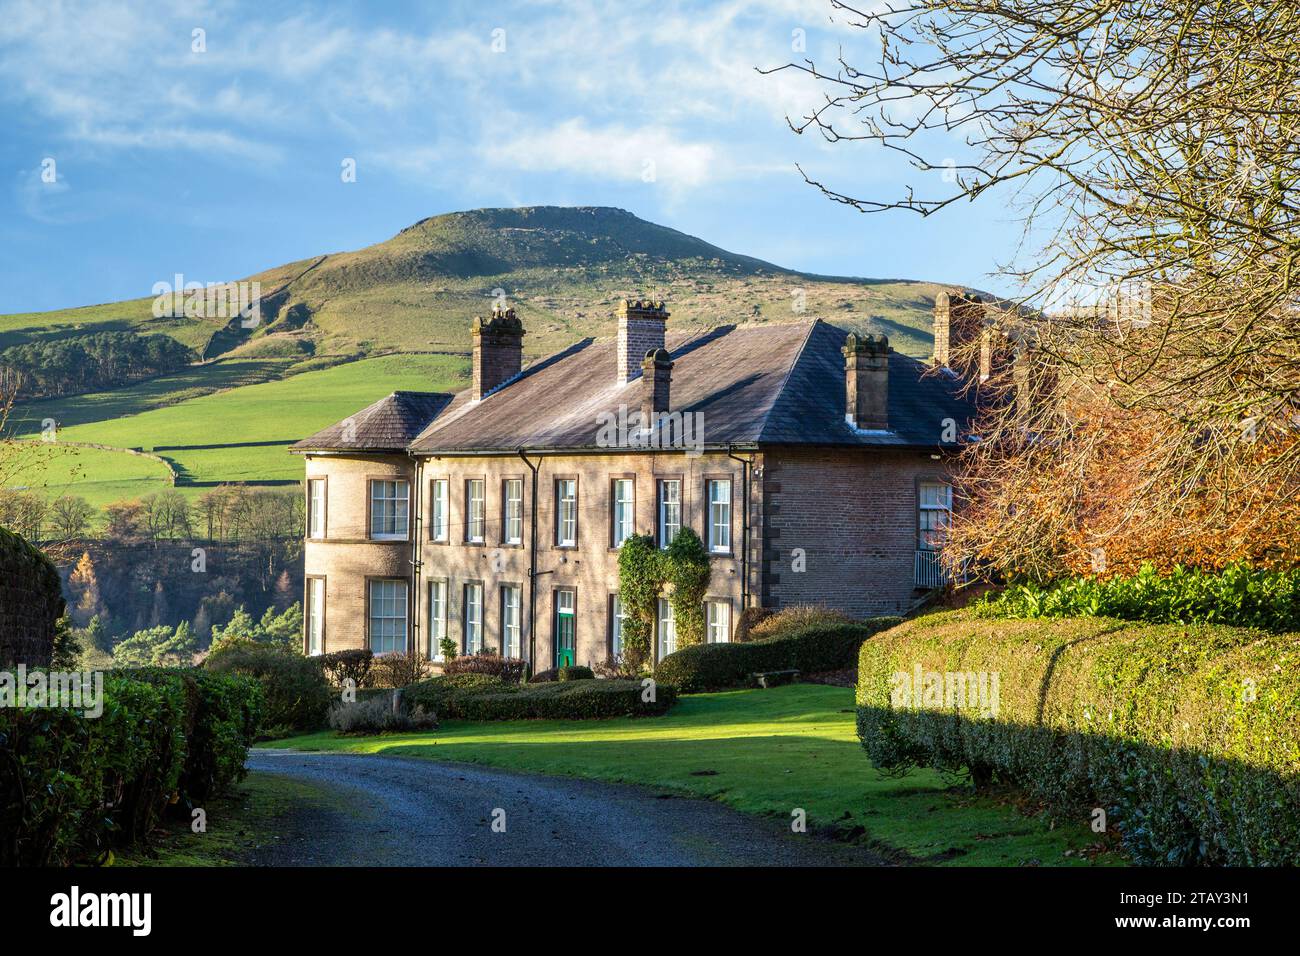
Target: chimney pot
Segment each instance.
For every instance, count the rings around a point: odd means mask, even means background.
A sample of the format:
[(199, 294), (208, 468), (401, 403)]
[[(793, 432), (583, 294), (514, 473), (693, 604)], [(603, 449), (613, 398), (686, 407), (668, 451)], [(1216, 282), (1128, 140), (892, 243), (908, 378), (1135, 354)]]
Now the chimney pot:
[(985, 323), (985, 304), (978, 294), (962, 292), (956, 293), (940, 292), (936, 297), (933, 329), (934, 345), (934, 364), (950, 367), (952, 355), (982, 335)]
[(647, 350), (642, 362), (641, 411), (641, 423), (643, 428), (650, 428), (658, 419), (660, 414), (670, 411), (670, 386), (673, 364), (670, 354), (663, 348)]

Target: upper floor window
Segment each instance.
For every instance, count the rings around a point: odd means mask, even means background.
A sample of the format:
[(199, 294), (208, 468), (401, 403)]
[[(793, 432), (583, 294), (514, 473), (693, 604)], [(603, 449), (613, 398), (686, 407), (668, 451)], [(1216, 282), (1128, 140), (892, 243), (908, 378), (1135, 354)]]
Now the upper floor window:
[(667, 549), (674, 537), (681, 527), (681, 481), (677, 479), (663, 479), (658, 482), (658, 541), (660, 549)]
[(730, 641), (730, 603), (725, 601), (705, 601), (707, 632), (707, 639), (709, 643), (726, 643)]
[(509, 479), (504, 482), (503, 496), (504, 500), (504, 526), (503, 543), (510, 545), (518, 545), (522, 543), (523, 483), (522, 479)]
[(407, 584), (404, 580), (380, 579), (369, 581), (369, 631), (371, 650), (376, 654), (406, 651), (407, 609)]
[(470, 543), (483, 543), (485, 539), (485, 483), (483, 479), (468, 479), (466, 483), (466, 519), (465, 540)]
[(315, 539), (324, 538), (325, 532), (326, 482), (324, 478), (308, 480), (308, 537)]
[(574, 547), (577, 543), (577, 479), (557, 479), (556, 484), (556, 545), (563, 547)]
[(951, 486), (946, 483), (937, 481), (929, 481), (918, 484), (918, 550), (935, 551), (940, 550), (945, 542), (952, 508)]
[(448, 541), (449, 525), (449, 479), (434, 479), (431, 486), (431, 497), (432, 507), (430, 533), (432, 541), (443, 542)]
[(709, 508), (707, 518), (707, 538), (709, 551), (716, 553), (729, 553), (731, 549), (731, 480), (708, 480), (708, 496)]
[(634, 532), (634, 483), (632, 479), (616, 479), (611, 482), (612, 524), (612, 546), (618, 549)]
[(483, 599), (483, 585), (478, 583), (465, 584), (463, 618), (464, 654), (476, 654), (482, 649)]
[(404, 480), (371, 480), (370, 485), (370, 538), (377, 539), (400, 540), (407, 538), (409, 518), (409, 483)]

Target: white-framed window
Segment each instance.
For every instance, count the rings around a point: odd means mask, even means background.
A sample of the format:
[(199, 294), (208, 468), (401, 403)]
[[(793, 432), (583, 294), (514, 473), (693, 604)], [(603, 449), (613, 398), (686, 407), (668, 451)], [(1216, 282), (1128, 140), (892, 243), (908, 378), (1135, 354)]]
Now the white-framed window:
[(449, 532), (449, 479), (433, 479), (431, 490), (432, 511), (431, 518), (431, 540), (438, 542), (447, 542)]
[(326, 479), (310, 479), (308, 483), (308, 538), (319, 539), (325, 537), (326, 501)]
[(522, 543), (523, 505), (523, 479), (509, 479), (504, 482), (504, 510), (505, 514), (504, 533), (504, 543), (510, 545), (518, 545)]
[(918, 484), (918, 550), (935, 551), (941, 549), (945, 541), (950, 520), (952, 507), (952, 487), (945, 482), (933, 481), (925, 481)]
[(476, 583), (465, 584), (464, 595), (463, 624), (464, 636), (464, 654), (476, 654), (482, 649), (483, 625), (483, 585)]
[(658, 540), (660, 549), (667, 549), (681, 526), (681, 481), (677, 479), (663, 479), (658, 482)]
[(731, 549), (731, 480), (708, 480), (708, 550), (717, 553), (729, 553)]
[(466, 541), (470, 543), (483, 543), (485, 539), (485, 481), (481, 479), (468, 479), (466, 483), (466, 499), (467, 503), (466, 518)]
[(610, 646), (612, 656), (617, 657), (621, 654), (623, 628), (626, 615), (619, 594), (615, 593), (611, 595), (610, 608)]
[(576, 546), (577, 514), (577, 479), (558, 479), (556, 483), (557, 508), (556, 513), (556, 543), (560, 546)]
[(670, 602), (665, 598), (658, 598), (658, 660), (662, 659), (676, 650), (676, 642), (675, 619)]
[(371, 480), (370, 485), (371, 505), (370, 526), (370, 535), (371, 539), (390, 540), (403, 540), (407, 537), (409, 520), (409, 483), (404, 480)]
[(730, 643), (730, 603), (725, 601), (705, 601), (706, 614), (707, 638), (708, 643)]
[(501, 654), (506, 657), (521, 658), (521, 588), (516, 585), (506, 585), (501, 587), (502, 643)]
[(430, 659), (440, 661), (444, 658), (441, 643), (447, 636), (447, 582), (443, 580), (434, 580), (429, 582), (429, 598), (428, 602), (429, 614), (429, 644), (428, 655)]
[(634, 533), (634, 483), (632, 479), (614, 479), (611, 484), (612, 518), (612, 544), (616, 549)]
[(407, 584), (404, 580), (378, 579), (369, 581), (369, 629), (371, 650), (376, 654), (406, 651), (407, 629)]
[(308, 654), (313, 656), (323, 653), (325, 612), (325, 579), (318, 577), (307, 578), (307, 620)]

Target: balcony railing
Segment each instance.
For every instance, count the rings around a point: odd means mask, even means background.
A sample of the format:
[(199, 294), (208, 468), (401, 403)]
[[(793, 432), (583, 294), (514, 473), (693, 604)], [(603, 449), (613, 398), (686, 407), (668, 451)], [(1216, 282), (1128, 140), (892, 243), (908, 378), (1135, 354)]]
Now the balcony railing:
[(951, 576), (947, 569), (940, 563), (940, 552), (929, 550), (916, 550), (914, 564), (914, 585), (918, 588), (932, 589), (946, 586), (951, 580)]

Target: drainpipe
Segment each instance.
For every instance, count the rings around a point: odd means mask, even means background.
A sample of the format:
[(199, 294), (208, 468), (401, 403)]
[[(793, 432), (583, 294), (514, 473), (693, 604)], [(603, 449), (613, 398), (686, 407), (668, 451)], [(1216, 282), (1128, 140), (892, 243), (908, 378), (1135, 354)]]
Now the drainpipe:
[(750, 471), (754, 459), (752, 453), (749, 459), (742, 458), (734, 454), (732, 445), (728, 443), (727, 450), (728, 457), (742, 463), (742, 550), (741, 554), (742, 564), (742, 612), (749, 607), (749, 543)]
[(531, 509), (529, 518), (530, 532), (530, 549), (528, 573), (529, 583), (529, 653), (528, 666), (530, 674), (535, 673), (535, 632), (537, 539), (538, 477), (538, 466), (533, 464), (528, 458), (524, 448), (520, 447), (516, 452), (531, 472)]
[(421, 555), (422, 533), (422, 509), (421, 505), (422, 473), (422, 459), (412, 455), (414, 463), (413, 487), (412, 499), (414, 512), (412, 525), (413, 533), (411, 564), (412, 585), (411, 590), (411, 644), (408, 653), (413, 663), (419, 653), (420, 619), (420, 582), (422, 563)]

